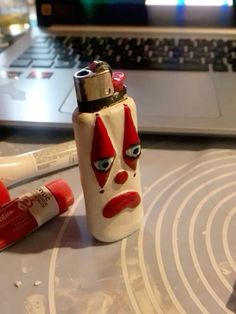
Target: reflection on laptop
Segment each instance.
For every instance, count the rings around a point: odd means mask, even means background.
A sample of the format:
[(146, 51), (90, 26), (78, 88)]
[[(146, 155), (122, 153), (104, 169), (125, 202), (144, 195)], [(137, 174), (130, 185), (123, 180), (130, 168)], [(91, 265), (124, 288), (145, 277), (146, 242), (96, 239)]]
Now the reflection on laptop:
[(32, 33), (26, 35), (14, 45), (0, 54), (0, 61), (3, 67), (0, 79), (0, 93), (2, 97), (0, 108), (0, 120), (2, 125), (71, 128), (71, 114), (76, 105), (72, 79), (73, 73), (93, 60), (98, 59), (107, 61), (113, 69), (123, 70), (126, 74), (129, 94), (134, 97), (138, 107), (139, 129), (143, 132), (235, 135), (236, 100), (234, 94), (236, 63), (235, 17), (232, 0), (210, 0), (206, 1), (186, 0), (159, 0), (107, 1), (103, 0), (97, 1), (63, 1), (57, 2), (36, 0), (36, 4), (39, 28), (32, 29)]

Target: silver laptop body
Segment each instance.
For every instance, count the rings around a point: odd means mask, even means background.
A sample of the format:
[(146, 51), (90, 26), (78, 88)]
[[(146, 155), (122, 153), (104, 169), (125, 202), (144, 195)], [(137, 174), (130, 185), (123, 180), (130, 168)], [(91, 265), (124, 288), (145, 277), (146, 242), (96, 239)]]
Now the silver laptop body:
[[(112, 5), (97, 4), (94, 8), (88, 8), (81, 5), (77, 17), (77, 6), (73, 7), (76, 1), (59, 1), (57, 9), (54, 1), (36, 1), (39, 27), (34, 27), (7, 49), (0, 54), (1, 71), (0, 76), (0, 125), (5, 126), (22, 127), (72, 129), (72, 113), (77, 105), (73, 83), (73, 74), (86, 63), (78, 52), (73, 67), (55, 67), (55, 44), (51, 50), (43, 49), (51, 46), (51, 41), (56, 38), (60, 41), (75, 37), (104, 39), (104, 52), (106, 48), (106, 38), (117, 38), (129, 40), (133, 38), (147, 45), (141, 49), (147, 50), (147, 58), (153, 59), (153, 53), (148, 52), (148, 43), (162, 44), (162, 51), (168, 50), (165, 45), (165, 40), (174, 42), (178, 49), (179, 42), (191, 39), (194, 47), (204, 40), (210, 42), (224, 52), (223, 59), (224, 64), (231, 58), (226, 71), (220, 69), (213, 70), (213, 62), (208, 63), (208, 70), (204, 69), (199, 70), (180, 69), (175, 64), (172, 70), (160, 66), (167, 55), (156, 56), (157, 67), (149, 70), (149, 63), (140, 67), (116, 67), (125, 72), (128, 94), (134, 98), (137, 105), (140, 132), (179, 134), (224, 135), (231, 136), (236, 135), (236, 74), (234, 66), (234, 54), (236, 54), (236, 32), (234, 28), (234, 7), (182, 7), (178, 10), (172, 6), (164, 7), (156, 5), (148, 6), (137, 1), (117, 1), (115, 11), (112, 7), (112, 14), (117, 11), (117, 16), (109, 16), (108, 22), (105, 20)], [(35, 53), (34, 47), (41, 49), (41, 58), (45, 53), (46, 65), (42, 63), (43, 59), (34, 60), (27, 67), (27, 57)], [(191, 49), (182, 44), (181, 49), (186, 52)], [(194, 55), (190, 54), (185, 58), (200, 59)], [(90, 13), (92, 9), (95, 16), (94, 23)], [(206, 64), (204, 58), (200, 55), (201, 64)], [(200, 48), (199, 44), (199, 51), (206, 52), (206, 47)], [(183, 63), (185, 56), (181, 56), (179, 63)], [(223, 42), (229, 45), (220, 49)], [(102, 59), (106, 61), (106, 54), (102, 54)], [(215, 52), (209, 51), (213, 59)], [(145, 10), (145, 14), (140, 14), (141, 10)], [(167, 57), (174, 57), (168, 52)], [(129, 51), (126, 55), (129, 62)], [(70, 9), (65, 10), (70, 3)], [(108, 46), (108, 53), (112, 49)], [(134, 58), (138, 59), (138, 53)], [(121, 7), (120, 11), (116, 8)]]

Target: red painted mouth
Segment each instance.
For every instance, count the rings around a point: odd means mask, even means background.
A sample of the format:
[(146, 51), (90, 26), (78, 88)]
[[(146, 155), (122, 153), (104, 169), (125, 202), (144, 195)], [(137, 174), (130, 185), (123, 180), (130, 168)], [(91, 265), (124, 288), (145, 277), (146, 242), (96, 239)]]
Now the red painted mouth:
[(123, 210), (127, 208), (133, 208), (137, 207), (140, 203), (141, 202), (141, 198), (139, 194), (135, 191), (129, 191), (124, 193), (123, 193), (113, 198), (107, 203), (103, 209), (103, 216), (106, 218), (111, 218), (115, 216), (121, 212)]

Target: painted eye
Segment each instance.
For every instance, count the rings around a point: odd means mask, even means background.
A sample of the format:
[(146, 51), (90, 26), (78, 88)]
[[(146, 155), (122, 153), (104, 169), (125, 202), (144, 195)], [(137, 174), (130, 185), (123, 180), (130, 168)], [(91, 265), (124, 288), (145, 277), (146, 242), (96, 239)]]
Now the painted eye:
[(114, 157), (109, 157), (111, 158), (106, 158), (98, 160), (94, 162), (94, 165), (97, 170), (105, 172), (109, 170), (111, 167), (114, 160)]
[(141, 146), (140, 144), (136, 144), (134, 145), (133, 145), (125, 151), (126, 156), (133, 158), (137, 158), (141, 153)]

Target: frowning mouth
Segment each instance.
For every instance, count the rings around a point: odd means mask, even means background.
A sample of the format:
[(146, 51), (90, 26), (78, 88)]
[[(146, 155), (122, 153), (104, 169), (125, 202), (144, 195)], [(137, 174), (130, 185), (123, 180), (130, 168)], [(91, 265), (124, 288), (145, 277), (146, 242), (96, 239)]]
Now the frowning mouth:
[(103, 209), (103, 216), (106, 218), (111, 218), (115, 216), (121, 212), (123, 210), (129, 208), (134, 208), (138, 206), (140, 204), (141, 200), (141, 196), (135, 191), (129, 191), (118, 195), (113, 198), (107, 203)]

